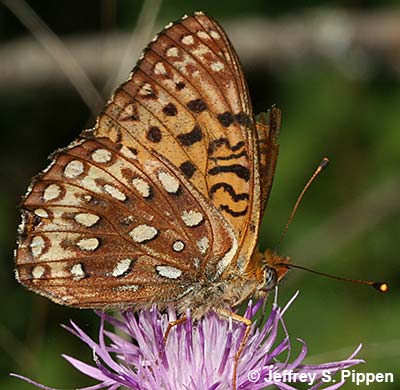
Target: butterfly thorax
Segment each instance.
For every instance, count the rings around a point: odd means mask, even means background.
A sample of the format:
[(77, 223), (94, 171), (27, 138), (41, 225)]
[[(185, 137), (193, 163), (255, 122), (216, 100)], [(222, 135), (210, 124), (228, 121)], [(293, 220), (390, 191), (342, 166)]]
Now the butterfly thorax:
[(247, 299), (254, 296), (257, 299), (266, 297), (271, 289), (273, 289), (283, 278), (289, 269), (282, 264), (290, 264), (290, 258), (281, 256), (268, 249), (265, 252), (255, 251), (243, 273), (236, 272), (231, 270), (228, 276), (225, 275), (220, 282), (205, 282), (200, 284), (178, 304), (180, 312), (184, 313), (187, 308), (191, 308), (193, 318), (199, 318), (210, 310), (217, 310), (221, 308), (230, 309), (238, 305)]

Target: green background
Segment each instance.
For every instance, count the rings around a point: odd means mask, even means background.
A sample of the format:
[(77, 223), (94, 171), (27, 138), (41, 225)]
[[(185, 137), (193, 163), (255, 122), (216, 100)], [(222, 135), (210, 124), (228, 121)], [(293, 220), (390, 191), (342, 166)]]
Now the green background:
[[(301, 59), (293, 58), (271, 66), (242, 59), (255, 111), (260, 112), (275, 104), (283, 110), (283, 126), (280, 139), (281, 150), (272, 193), (261, 231), (260, 248), (275, 247), (297, 196), (323, 156), (330, 157), (331, 165), (316, 181), (306, 195), (284, 241), (279, 248), (279, 254), (291, 256), (294, 262), (321, 271), (348, 277), (388, 281), (391, 289), (385, 296), (367, 287), (334, 281), (299, 271), (291, 271), (280, 289), (279, 302), (283, 305), (298, 289), (301, 293), (285, 317), (287, 327), (293, 339), (300, 337), (306, 341), (309, 349), (308, 364), (343, 359), (361, 342), (364, 346), (359, 356), (367, 363), (356, 368), (359, 372), (394, 372), (395, 384), (373, 384), (370, 390), (398, 389), (400, 382), (399, 250), (400, 224), (399, 220), (400, 162), (400, 73), (386, 57), (375, 52), (363, 52), (361, 61), (347, 61), (354, 53), (351, 47), (339, 60), (330, 60), (329, 56), (311, 55)], [(15, 281), (13, 275), (13, 252), (19, 220), (18, 204), (32, 177), (47, 165), (46, 158), (54, 149), (67, 145), (82, 129), (94, 124), (90, 111), (69, 82), (42, 82), (25, 86), (22, 82), (0, 90), (0, 257), (0, 286), (1, 308), (0, 333), (0, 389), (27, 389), (31, 386), (8, 376), (8, 372), (17, 372), (57, 388), (73, 388), (94, 383), (78, 373), (59, 356), (62, 352), (91, 362), (90, 351), (59, 326), (72, 319), (94, 336), (98, 323), (94, 313), (59, 306), (26, 290)], [(265, 22), (281, 22), (311, 14), (318, 20), (318, 12), (337, 9), (368, 13), (371, 17), (385, 9), (399, 15), (398, 1), (254, 1), (181, 1), (162, 2), (154, 32), (171, 20), (200, 9), (217, 18), (223, 26), (249, 18), (260, 18)], [(34, 9), (62, 40), (81, 35), (131, 31), (135, 27), (142, 1), (30, 1)], [(4, 47), (32, 35), (0, 1), (0, 44)], [(255, 35), (254, 43), (262, 48), (264, 37)], [(106, 80), (97, 78), (94, 83), (101, 91)], [(398, 51), (388, 54), (399, 59), (400, 45)], [(354, 389), (356, 385), (349, 383), (342, 389)], [(21, 63), (27, 59), (21, 54)]]

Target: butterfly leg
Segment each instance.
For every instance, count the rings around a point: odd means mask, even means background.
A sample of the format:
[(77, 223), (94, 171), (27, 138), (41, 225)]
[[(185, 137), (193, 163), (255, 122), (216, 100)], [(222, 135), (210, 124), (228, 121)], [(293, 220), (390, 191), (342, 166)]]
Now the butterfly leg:
[(167, 343), (168, 336), (173, 327), (174, 327), (185, 322), (187, 319), (187, 317), (185, 316), (182, 317), (176, 320), (169, 323), (166, 331), (163, 338), (164, 344), (166, 347), (166, 341)]
[(232, 390), (236, 390), (237, 380), (237, 370), (240, 357), (246, 344), (250, 334), (252, 322), (248, 319), (235, 313), (228, 310), (222, 309), (217, 309), (219, 314), (225, 317), (231, 318), (236, 321), (245, 325), (246, 329), (238, 349), (234, 357), (234, 361), (232, 381)]

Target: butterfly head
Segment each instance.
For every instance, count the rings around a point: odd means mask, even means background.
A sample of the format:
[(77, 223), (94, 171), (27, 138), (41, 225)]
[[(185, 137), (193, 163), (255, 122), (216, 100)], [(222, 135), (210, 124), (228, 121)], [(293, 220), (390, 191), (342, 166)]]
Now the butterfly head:
[(258, 252), (256, 256), (255, 262), (253, 262), (252, 272), (256, 277), (259, 282), (257, 289), (260, 295), (263, 295), (274, 288), (286, 274), (289, 268), (283, 264), (288, 264), (292, 263), (289, 257), (283, 257), (268, 249), (264, 253)]

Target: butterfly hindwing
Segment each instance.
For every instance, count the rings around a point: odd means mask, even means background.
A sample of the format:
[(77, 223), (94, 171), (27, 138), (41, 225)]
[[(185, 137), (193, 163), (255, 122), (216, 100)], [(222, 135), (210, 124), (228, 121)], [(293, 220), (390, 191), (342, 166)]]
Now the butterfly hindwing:
[(260, 179), (261, 201), (262, 199), (261, 210), (261, 215), (263, 215), (266, 207), (272, 186), (279, 150), (279, 145), (277, 144), (281, 123), (281, 112), (278, 108), (272, 107), (268, 113), (263, 113), (259, 115), (256, 125), (258, 140), (257, 139), (258, 145)]
[[(206, 268), (208, 257), (222, 258), (230, 247), (229, 232), (225, 232), (225, 242), (215, 238), (213, 232), (225, 230), (223, 218), (216, 213), (210, 214), (205, 202), (199, 201), (194, 188), (189, 188), (160, 160), (141, 149), (131, 150), (106, 138), (84, 140), (59, 154), (50, 168), (31, 189), (24, 202), (25, 226), (17, 253), (19, 278), (21, 282), (60, 303), (72, 305), (98, 307), (113, 304), (149, 302), (153, 296), (156, 301), (162, 301), (162, 295), (171, 300), (183, 293), (205, 273), (212, 277), (217, 271), (215, 267)], [(159, 288), (165, 293), (156, 293)]]

